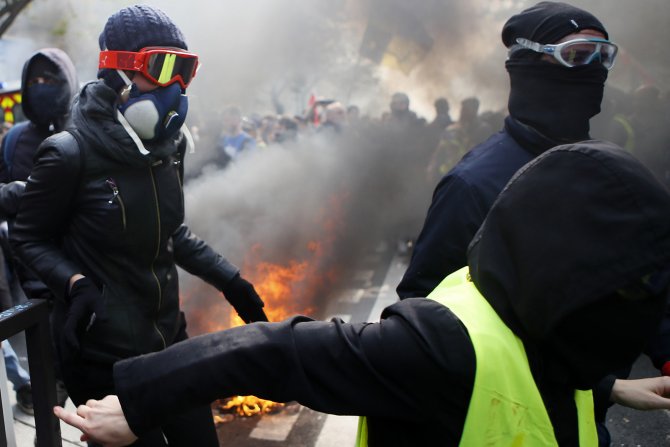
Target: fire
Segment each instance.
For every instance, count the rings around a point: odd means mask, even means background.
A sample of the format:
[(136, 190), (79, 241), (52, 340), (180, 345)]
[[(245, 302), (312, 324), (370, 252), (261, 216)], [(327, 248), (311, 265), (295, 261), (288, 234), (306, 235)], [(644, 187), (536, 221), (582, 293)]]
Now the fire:
[(282, 403), (278, 403), (252, 396), (236, 396), (219, 402), (218, 408), (220, 411), (229, 412), (233, 411), (240, 416), (248, 417), (258, 414), (266, 414), (276, 412), (283, 408), (286, 405)]
[[(280, 321), (297, 314), (316, 316), (318, 299), (323, 296), (338, 279), (340, 275), (339, 269), (333, 266), (332, 253), (338, 233), (344, 227), (341, 220), (342, 207), (346, 194), (338, 197), (334, 195), (316, 215), (320, 234), (318, 240), (310, 240), (291, 246), (292, 256), (283, 255), (284, 260), (277, 262), (269, 262), (273, 257), (267, 248), (258, 243), (253, 245), (245, 258), (242, 268), (243, 276), (250, 281), (265, 303), (264, 310), (270, 321)], [(233, 413), (244, 417), (274, 412), (284, 408), (284, 404), (277, 403), (252, 396), (237, 396), (219, 401), (214, 405), (219, 411), (228, 414)], [(230, 327), (245, 324), (235, 312), (231, 312)], [(211, 310), (200, 309), (204, 321), (211, 320), (213, 313), (208, 319), (206, 314)], [(218, 423), (227, 421), (226, 417), (217, 416), (215, 419)], [(212, 324), (208, 322), (207, 326), (211, 328)]]
[[(316, 242), (308, 242), (307, 249), (311, 254), (310, 259), (298, 260), (289, 260), (283, 265), (257, 260), (263, 253), (262, 247), (258, 244), (252, 247), (250, 257), (246, 260), (244, 270), (249, 272), (249, 279), (265, 303), (265, 311), (270, 321), (280, 321), (292, 315), (299, 314), (313, 315), (315, 310), (311, 302), (323, 284), (323, 280), (317, 270), (318, 266), (317, 260), (320, 255), (320, 245)], [(242, 323), (238, 316), (237, 323)]]

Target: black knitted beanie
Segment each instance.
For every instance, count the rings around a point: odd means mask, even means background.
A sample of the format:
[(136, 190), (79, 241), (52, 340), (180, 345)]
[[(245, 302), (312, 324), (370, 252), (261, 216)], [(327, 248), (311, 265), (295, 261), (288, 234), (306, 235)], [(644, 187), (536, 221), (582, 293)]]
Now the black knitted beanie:
[[(167, 15), (160, 9), (145, 5), (133, 5), (120, 10), (109, 17), (102, 32), (99, 37), (99, 45), (101, 50), (139, 51), (143, 48), (155, 46), (164, 47), (175, 47), (188, 50), (185, 39), (181, 31)], [(107, 85), (117, 90), (125, 84), (115, 70), (107, 69), (100, 69), (97, 77), (104, 80)]]
[(553, 44), (566, 36), (586, 29), (590, 29), (602, 32), (608, 39), (608, 34), (604, 26), (594, 15), (589, 12), (566, 3), (543, 1), (511, 17), (505, 24), (502, 31), (502, 40), (505, 46), (509, 48), (515, 44), (517, 38), (523, 38), (543, 44)]

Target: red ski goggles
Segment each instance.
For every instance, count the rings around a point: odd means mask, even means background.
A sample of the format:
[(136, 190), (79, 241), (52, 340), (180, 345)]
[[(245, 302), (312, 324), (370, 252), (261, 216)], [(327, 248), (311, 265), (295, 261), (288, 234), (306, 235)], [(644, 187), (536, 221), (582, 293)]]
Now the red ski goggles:
[(182, 88), (186, 88), (195, 76), (199, 66), (198, 55), (183, 50), (153, 47), (147, 47), (137, 52), (106, 50), (100, 52), (99, 69), (113, 69), (137, 71), (141, 73), (152, 82), (160, 86), (166, 86), (179, 81)]

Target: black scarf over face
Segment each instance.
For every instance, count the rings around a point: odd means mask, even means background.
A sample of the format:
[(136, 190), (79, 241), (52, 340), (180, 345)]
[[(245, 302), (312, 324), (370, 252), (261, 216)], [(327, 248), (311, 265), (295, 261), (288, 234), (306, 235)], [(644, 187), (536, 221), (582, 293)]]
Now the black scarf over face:
[(560, 143), (569, 143), (589, 139), (589, 120), (600, 112), (600, 106), (603, 96), (604, 84), (607, 78), (607, 69), (598, 63), (569, 68), (562, 65), (537, 59), (513, 58), (506, 61), (506, 68), (509, 74), (511, 86), (508, 106), (510, 115), (521, 122), (534, 128), (544, 135)]

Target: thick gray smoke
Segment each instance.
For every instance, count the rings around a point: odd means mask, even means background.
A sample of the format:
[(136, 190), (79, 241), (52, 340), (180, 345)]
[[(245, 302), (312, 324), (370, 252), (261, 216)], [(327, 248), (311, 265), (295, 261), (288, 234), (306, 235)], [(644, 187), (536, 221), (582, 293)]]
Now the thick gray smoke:
[[(405, 91), (412, 101), (410, 107), (429, 120), (433, 118), (432, 102), (444, 95), (452, 105), (452, 117), (456, 119), (459, 100), (477, 94), (484, 110), (505, 110), (508, 89), (504, 67), (505, 51), (500, 39), (501, 26), (510, 15), (534, 3), (520, 0), (475, 1), (465, 0), (385, 1), (327, 0), (229, 0), (224, 2), (163, 0), (153, 3), (167, 12), (183, 30), (190, 48), (201, 56), (202, 68), (189, 90), (190, 103), (189, 124), (199, 129), (201, 146), (186, 159), (190, 180), (186, 187), (187, 220), (193, 231), (237, 264), (248, 270), (247, 262), (286, 262), (290, 259), (311, 259), (310, 241), (328, 241), (327, 254), (321, 261), (324, 273), (335, 265), (353, 266), (381, 241), (416, 236), (429, 202), (432, 185), (426, 183), (416, 163), (427, 156), (419, 138), (396, 138), (375, 134), (361, 138), (308, 137), (296, 144), (263, 148), (224, 170), (205, 169), (205, 174), (198, 176), (213, 154), (215, 141), (221, 132), (219, 111), (227, 104), (238, 104), (245, 113), (274, 114), (279, 110), (288, 115), (303, 113), (311, 94), (359, 105), (363, 114), (378, 117), (387, 107), (392, 92)], [(665, 0), (578, 0), (573, 3), (594, 12), (606, 25), (612, 37), (631, 57), (612, 71), (610, 82), (629, 92), (649, 77), (664, 91), (668, 90), (668, 54), (670, 3)], [(34, 49), (44, 46), (59, 46), (71, 54), (82, 80), (95, 78), (97, 55), (97, 37), (110, 13), (129, 3), (118, 1), (35, 0), (9, 31), (9, 38), (31, 43)], [(368, 20), (389, 20), (402, 30), (405, 18), (419, 24), (432, 40), (419, 42), (425, 55), (407, 73), (372, 61), (359, 53)], [(190, 312), (209, 307), (208, 288), (200, 288), (188, 275), (182, 275)], [(4, 78), (19, 78), (20, 66), (8, 67), (16, 58), (5, 57)], [(379, 8), (387, 8), (380, 19)]]

